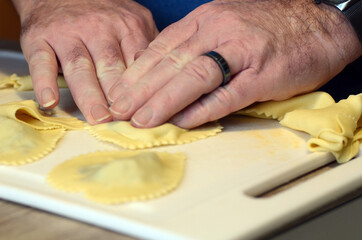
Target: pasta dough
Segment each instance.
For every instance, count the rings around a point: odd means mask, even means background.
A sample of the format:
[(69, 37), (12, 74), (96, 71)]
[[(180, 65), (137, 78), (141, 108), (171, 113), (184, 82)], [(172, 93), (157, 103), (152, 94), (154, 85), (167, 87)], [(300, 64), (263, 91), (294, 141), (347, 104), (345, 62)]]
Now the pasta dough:
[(234, 114), (238, 114), (245, 115), (255, 117), (281, 120), (286, 113), (293, 111), (297, 109), (318, 109), (326, 107), (331, 105), (335, 103), (334, 99), (327, 93), (323, 92), (315, 92), (307, 94), (298, 96), (282, 101), (271, 101), (260, 103), (255, 104), (247, 108), (240, 110)]
[(112, 152), (100, 152), (92, 153), (75, 157), (55, 167), (48, 175), (47, 180), (49, 184), (56, 188), (70, 192), (82, 192), (85, 197), (97, 202), (112, 204), (152, 199), (164, 195), (177, 187), (183, 176), (186, 156), (181, 153), (151, 152), (129, 151), (114, 151)]
[(309, 151), (324, 151), (331, 152), (336, 158), (339, 163), (346, 162), (354, 157), (358, 153), (359, 145), (362, 140), (362, 94), (356, 95), (351, 95), (348, 99), (335, 103), (333, 99), (327, 93), (319, 92), (312, 93), (292, 98), (288, 100), (277, 102), (273, 101), (256, 104), (236, 113), (239, 114), (263, 118), (267, 118), (278, 119), (283, 126), (309, 133), (312, 138), (307, 142)]
[(13, 119), (22, 123), (30, 126), (35, 129), (41, 130), (61, 128), (68, 129), (83, 129), (85, 126), (85, 122), (81, 121), (76, 118), (62, 118), (46, 116), (39, 110), (39, 105), (32, 100), (23, 100), (25, 101), (13, 102), (0, 105), (0, 115)]
[(111, 142), (127, 149), (141, 149), (164, 145), (182, 144), (189, 143), (193, 141), (215, 135), (219, 132), (221, 132), (222, 127), (217, 123), (209, 123), (201, 127), (191, 130), (186, 130), (171, 124), (167, 123), (157, 127), (149, 129), (141, 129), (133, 127), (130, 122), (122, 121), (112, 122), (88, 127), (89, 131), (96, 137), (101, 140)]
[(13, 119), (5, 117), (0, 115), (0, 163), (6, 165), (19, 165), (29, 163), (41, 158), (53, 150), (57, 142), (65, 133), (65, 129), (54, 129), (46, 131), (39, 131), (27, 125), (25, 125)]
[[(0, 89), (5, 88), (14, 88), (18, 90), (19, 91), (26, 91), (33, 90), (32, 80), (30, 76), (30, 75), (25, 76), (21, 76), (21, 77), (16, 74), (13, 74), (9, 76), (0, 76)], [(63, 88), (67, 88), (67, 85), (63, 76), (58, 76), (58, 87)]]
[(66, 129), (81, 129), (85, 126), (83, 122), (75, 118), (64, 118), (50, 117), (42, 115), (38, 108), (38, 105), (33, 101), (27, 100), (23, 101), (10, 103), (0, 105), (0, 164), (13, 165), (17, 165), (29, 163), (39, 159), (47, 154), (53, 149), (60, 138), (64, 136)]
[(336, 158), (338, 162), (342, 163), (346, 162), (355, 156), (358, 152), (361, 139), (361, 132), (362, 102), (362, 94), (357, 95), (351, 95), (346, 99), (322, 109), (299, 109), (286, 114), (284, 118), (280, 123), (284, 126), (309, 133), (312, 137), (308, 142), (308, 147), (310, 151), (327, 151), (332, 153)]

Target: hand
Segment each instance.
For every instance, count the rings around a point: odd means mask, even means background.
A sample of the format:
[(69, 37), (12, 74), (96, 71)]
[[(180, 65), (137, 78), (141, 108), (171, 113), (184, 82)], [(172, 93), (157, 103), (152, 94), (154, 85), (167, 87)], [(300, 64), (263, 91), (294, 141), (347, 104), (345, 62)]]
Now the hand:
[(19, 0), (13, 0), (21, 18), (22, 26), (21, 45), (30, 70), (37, 99), (44, 108), (51, 108), (57, 105), (59, 100), (59, 92), (56, 83), (56, 78), (60, 67), (76, 103), (87, 120), (91, 124), (112, 121), (106, 96), (109, 90), (128, 66), (134, 62), (134, 57), (137, 52), (146, 48), (158, 33), (151, 14), (146, 8), (131, 0), (108, 0), (94, 1), (64, 0), (60, 1), (52, 0), (25, 1)]
[[(362, 47), (355, 32), (346, 19), (338, 10), (326, 5), (317, 5), (312, 1), (299, 0), (291, 1), (280, 0), (276, 1), (234, 1), (221, 0), (208, 3), (198, 8), (181, 20), (162, 31), (137, 60), (125, 72), (109, 92), (109, 99), (113, 101), (110, 109), (114, 119), (131, 120), (133, 125), (139, 127), (154, 127), (168, 120), (181, 127), (190, 128), (215, 120), (258, 101), (283, 100), (298, 94), (314, 90), (321, 86), (343, 69), (346, 65), (359, 57), (362, 51)], [(210, 58), (201, 54), (214, 50), (224, 57), (230, 66), (232, 77), (231, 82), (223, 87), (218, 87), (222, 80), (221, 72), (217, 64)]]

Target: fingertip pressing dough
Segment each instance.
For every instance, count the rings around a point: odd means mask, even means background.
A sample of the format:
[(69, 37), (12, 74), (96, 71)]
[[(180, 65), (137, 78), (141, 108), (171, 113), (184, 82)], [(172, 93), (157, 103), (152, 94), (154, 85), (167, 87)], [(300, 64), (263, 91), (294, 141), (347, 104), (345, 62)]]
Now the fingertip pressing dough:
[(283, 119), (284, 115), (289, 112), (298, 109), (317, 109), (326, 107), (331, 105), (335, 103), (334, 99), (327, 93), (323, 92), (315, 92), (307, 94), (298, 96), (286, 100), (280, 101), (269, 101), (255, 104), (251, 106), (241, 110), (235, 113), (236, 114), (245, 115), (255, 117), (270, 119), (275, 119), (279, 120)]
[(327, 151), (332, 153), (340, 163), (346, 162), (355, 156), (358, 152), (361, 139), (361, 125), (359, 124), (362, 113), (362, 94), (357, 95), (351, 95), (348, 98), (330, 106), (320, 109), (299, 109), (286, 114), (284, 118), (280, 123), (284, 126), (309, 133), (312, 137), (308, 142), (308, 147), (310, 151)]
[[(33, 90), (33, 86), (31, 77), (30, 75), (22, 76), (18, 76), (17, 74), (13, 74), (9, 76), (0, 76), (0, 89), (5, 88), (13, 88), (19, 91), (26, 91)], [(67, 85), (63, 76), (58, 76), (57, 80), (59, 89), (60, 88), (67, 88)]]
[(79, 192), (83, 193), (85, 197), (96, 202), (112, 204), (152, 199), (166, 194), (175, 189), (181, 182), (184, 172), (184, 168), (186, 156), (181, 153), (151, 152), (130, 151), (115, 151), (111, 152), (98, 152), (77, 156), (55, 167), (47, 176), (47, 180), (50, 185), (58, 189), (69, 192)]
[(198, 128), (190, 130), (183, 129), (169, 123), (167, 123), (157, 127), (148, 129), (141, 129), (133, 127), (130, 122), (124, 121), (118, 121), (116, 122), (105, 123), (93, 126), (89, 126), (88, 128), (92, 135), (101, 140), (111, 142), (127, 149), (141, 149), (164, 145), (184, 144), (188, 143), (211, 136), (213, 136), (222, 131), (221, 125), (215, 122), (206, 124)]
[(75, 118), (64, 118), (50, 117), (42, 115), (36, 103), (30, 100), (10, 103), (0, 105), (0, 164), (11, 165), (19, 165), (32, 162), (41, 158), (53, 150), (56, 144), (64, 135), (67, 129), (81, 129), (85, 126), (83, 122)]

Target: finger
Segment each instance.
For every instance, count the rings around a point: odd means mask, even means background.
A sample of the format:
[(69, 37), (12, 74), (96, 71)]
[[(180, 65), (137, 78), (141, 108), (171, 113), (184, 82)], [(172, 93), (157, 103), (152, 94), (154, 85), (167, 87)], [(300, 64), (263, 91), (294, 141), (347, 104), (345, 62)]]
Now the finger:
[(140, 51), (143, 51), (148, 47), (149, 43), (154, 39), (149, 39), (141, 33), (137, 33), (139, 34), (129, 34), (121, 37), (120, 46), (121, 46), (121, 50), (123, 54), (125, 63), (127, 67), (131, 66), (134, 61), (135, 61), (135, 57), (136, 53)]
[(136, 61), (142, 54), (145, 50), (140, 50), (136, 52), (134, 56), (134, 61)]
[(100, 86), (106, 96), (115, 82), (119, 79), (121, 75), (125, 70), (126, 68), (120, 46), (117, 40), (112, 36), (108, 36), (102, 35), (100, 39), (96, 38), (86, 43), (91, 56), (95, 64), (96, 73)]
[[(210, 49), (214, 49), (217, 45), (217, 41), (211, 38), (205, 37), (201, 34), (196, 34), (193, 36), (180, 46), (166, 55), (161, 62), (160, 62), (144, 76), (131, 86), (123, 86), (123, 88), (118, 87), (118, 92), (122, 97), (118, 98), (112, 105), (110, 109), (115, 119), (124, 120), (129, 120), (134, 113), (150, 98), (171, 79), (182, 71), (183, 67), (195, 58)], [(145, 52), (141, 55), (145, 54)]]
[[(178, 74), (154, 95), (136, 112), (132, 118), (132, 122), (135, 126), (142, 127), (153, 127), (165, 122), (175, 114), (183, 109), (187, 106), (201, 97), (201, 96), (210, 92), (217, 88), (222, 83), (222, 73), (217, 63), (211, 58), (204, 56), (199, 56), (191, 62), (186, 65), (179, 74)], [(229, 43), (221, 46), (215, 50), (225, 57), (226, 61), (229, 62), (230, 71), (232, 75), (243, 70), (243, 54), (234, 54), (236, 50), (234, 44)]]
[[(131, 86), (138, 81), (141, 77), (147, 73), (152, 69), (170, 52), (175, 48), (185, 41), (194, 34), (197, 30), (197, 26), (190, 24), (187, 25), (181, 21), (170, 26), (160, 33), (155, 40), (150, 43), (146, 49), (142, 54), (125, 72), (122, 76), (120, 80), (113, 86), (109, 93), (108, 97), (113, 102), (123, 95), (127, 88)], [(133, 52), (132, 59), (134, 56), (137, 51), (142, 49), (136, 49), (138, 50)], [(180, 29), (182, 29), (181, 34), (180, 33)]]
[(241, 109), (251, 104), (260, 100), (264, 90), (261, 85), (261, 81), (257, 79), (256, 74), (251, 68), (236, 75), (228, 85), (218, 88), (214, 91), (198, 100), (190, 105), (170, 119), (170, 122), (182, 128), (186, 128), (187, 129), (196, 127), (205, 123), (219, 119), (231, 113)]
[(57, 83), (58, 67), (57, 60), (53, 50), (46, 41), (41, 40), (31, 43), (29, 43), (22, 41), (22, 46), (24, 55), (27, 60), (29, 67), (30, 74), (32, 78), (34, 91), (35, 91), (36, 97), (40, 105), (45, 108), (53, 108), (58, 104), (59, 100), (59, 92)]
[(55, 44), (55, 50), (59, 58), (65, 79), (70, 90), (77, 105), (87, 121), (91, 124), (106, 122), (112, 119), (108, 109), (108, 105), (97, 79), (93, 63), (87, 49), (81, 41), (72, 39), (73, 40), (63, 40), (61, 45), (59, 44)]

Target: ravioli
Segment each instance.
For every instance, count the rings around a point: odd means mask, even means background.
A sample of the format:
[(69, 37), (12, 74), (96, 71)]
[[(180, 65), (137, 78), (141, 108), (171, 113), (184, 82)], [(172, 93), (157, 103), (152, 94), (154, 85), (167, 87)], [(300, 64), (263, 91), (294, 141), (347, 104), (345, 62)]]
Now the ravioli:
[(348, 161), (358, 154), (359, 149), (359, 145), (362, 141), (362, 94), (356, 95), (352, 95), (347, 99), (335, 103), (333, 99), (329, 94), (322, 92), (315, 92), (292, 98), (288, 100), (278, 102), (274, 101), (256, 104), (240, 111), (236, 113), (238, 114), (262, 118), (278, 119), (282, 125), (296, 130), (303, 131), (311, 135), (311, 138), (307, 141), (309, 151), (316, 152), (322, 151), (327, 152), (331, 152), (339, 163), (343, 163)]
[(69, 192), (79, 192), (83, 193), (85, 197), (93, 201), (102, 203), (113, 204), (152, 199), (166, 194), (175, 189), (181, 182), (184, 172), (184, 168), (186, 156), (181, 153), (154, 152), (128, 151), (114, 151), (112, 152), (98, 152), (77, 156), (55, 167), (47, 176), (47, 182), (52, 186), (58, 189)]
[[(13, 74), (9, 76), (0, 76), (0, 89), (5, 88), (13, 88), (19, 91), (26, 91), (33, 90), (33, 86), (31, 77), (30, 75), (24, 76), (18, 76), (17, 74)], [(57, 80), (58, 84), (58, 87), (63, 88), (67, 88), (67, 85), (63, 76), (58, 76)]]
[(13, 119), (0, 115), (0, 164), (9, 165), (20, 165), (30, 163), (43, 157), (53, 150), (57, 142), (65, 133), (65, 129), (55, 129), (44, 131), (40, 131), (19, 122)]
[(169, 123), (167, 123), (157, 127), (148, 129), (141, 129), (133, 127), (130, 122), (124, 121), (119, 121), (115, 122), (105, 123), (93, 126), (89, 126), (88, 128), (92, 135), (101, 140), (111, 142), (127, 149), (140, 149), (149, 148), (157, 146), (181, 144), (189, 143), (194, 141), (216, 135), (217, 133), (221, 132), (222, 128), (217, 122), (209, 123), (197, 128), (190, 130), (183, 129)]
[(83, 122), (75, 118), (61, 118), (44, 116), (38, 108), (38, 106), (33, 100), (25, 100), (27, 101), (14, 102), (0, 105), (0, 164), (13, 165), (19, 165), (32, 162), (41, 158), (53, 150), (60, 138), (63, 137), (67, 129), (83, 129), (85, 125)]

